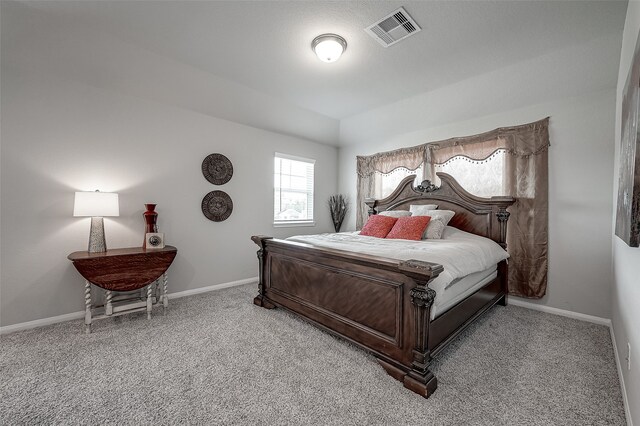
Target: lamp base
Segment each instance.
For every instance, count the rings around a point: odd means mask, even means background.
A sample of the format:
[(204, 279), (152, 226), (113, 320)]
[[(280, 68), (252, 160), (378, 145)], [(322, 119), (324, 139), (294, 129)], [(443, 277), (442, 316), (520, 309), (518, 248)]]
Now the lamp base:
[(106, 252), (107, 250), (105, 238), (103, 217), (91, 217), (91, 225), (89, 241), (88, 252), (95, 253)]

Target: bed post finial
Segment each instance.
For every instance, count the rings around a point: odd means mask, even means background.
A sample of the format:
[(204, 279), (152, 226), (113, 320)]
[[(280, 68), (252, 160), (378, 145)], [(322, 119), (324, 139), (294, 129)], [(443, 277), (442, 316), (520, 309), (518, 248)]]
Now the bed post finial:
[(375, 209), (375, 207), (377, 200), (373, 198), (366, 198), (364, 202), (368, 207), (368, 215), (370, 216), (376, 214)]
[(266, 240), (273, 239), (272, 237), (261, 235), (256, 236), (252, 236), (250, 239), (260, 247), (257, 253), (259, 264), (259, 274), (258, 289), (259, 293), (254, 299), (254, 304), (258, 306), (263, 307), (270, 309), (276, 307), (264, 298), (264, 252)]

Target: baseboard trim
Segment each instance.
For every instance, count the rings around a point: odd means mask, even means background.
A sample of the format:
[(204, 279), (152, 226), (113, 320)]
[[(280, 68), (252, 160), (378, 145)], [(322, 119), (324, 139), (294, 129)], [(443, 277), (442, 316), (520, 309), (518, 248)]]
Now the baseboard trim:
[(258, 277), (254, 277), (246, 279), (230, 282), (205, 287), (201, 287), (174, 293), (169, 293), (169, 299), (172, 299), (184, 297), (223, 289), (233, 287), (254, 283), (258, 284)]
[(620, 385), (623, 399), (624, 410), (627, 423), (628, 426), (633, 426), (633, 423), (630, 410), (623, 373), (616, 342), (615, 332), (612, 324), (610, 330), (614, 353)]
[[(62, 322), (84, 318), (85, 313), (84, 310), (70, 313), (21, 323), (0, 327), (0, 335), (31, 329), (54, 324)], [(170, 300), (208, 292), (258, 282), (258, 277), (251, 278), (203, 287), (168, 294)]]
[(508, 304), (543, 312), (580, 320), (609, 327), (611, 326), (611, 320), (609, 319), (576, 312), (527, 302), (513, 297), (508, 297)]
[(5, 326), (0, 327), (0, 335), (8, 334), (13, 332), (26, 330), (40, 327), (77, 319), (84, 318), (84, 311), (79, 311), (71, 313), (51, 317)]

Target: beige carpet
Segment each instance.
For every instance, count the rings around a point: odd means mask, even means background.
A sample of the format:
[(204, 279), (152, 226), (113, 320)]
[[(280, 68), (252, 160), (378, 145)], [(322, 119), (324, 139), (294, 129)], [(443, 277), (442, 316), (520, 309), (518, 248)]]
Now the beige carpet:
[(84, 335), (82, 320), (2, 336), (0, 343), (0, 424), (38, 424), (307, 424), (522, 425), (624, 425), (624, 411), (608, 328), (512, 306), (494, 308), (440, 355), (433, 369), (440, 383), (437, 392), (429, 399), (419, 398), (385, 373), (372, 358), (360, 350), (313, 327), (280, 310), (264, 310), (251, 304), (256, 288), (253, 284), (172, 301), (169, 313), (147, 321), (142, 313), (96, 322), (92, 335)]

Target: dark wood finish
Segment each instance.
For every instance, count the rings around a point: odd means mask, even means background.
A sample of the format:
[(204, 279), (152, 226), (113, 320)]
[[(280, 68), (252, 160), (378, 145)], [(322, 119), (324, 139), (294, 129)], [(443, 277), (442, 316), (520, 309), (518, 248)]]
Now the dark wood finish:
[(166, 246), (162, 249), (145, 249), (140, 247), (132, 248), (113, 249), (100, 253), (90, 253), (86, 251), (80, 251), (69, 254), (68, 258), (83, 277), (90, 282), (106, 290), (119, 291), (130, 291), (142, 288), (152, 283), (165, 273), (177, 255), (177, 249), (172, 246)]
[[(431, 307), (437, 293), (427, 285), (443, 271), (442, 265), (417, 260), (401, 261), (339, 250), (316, 247), (312, 245), (275, 239), (265, 236), (255, 236), (251, 238), (259, 247), (259, 292), (254, 301), (256, 305), (268, 308), (281, 307), (295, 313), (318, 326), (361, 347), (376, 356), (380, 363), (391, 376), (403, 382), (405, 387), (425, 397), (431, 395), (437, 387), (437, 380), (429, 369), (431, 358), (475, 319), (496, 303), (506, 303), (507, 266), (505, 261), (499, 264), (497, 278), (434, 320), (430, 319)], [(440, 209), (450, 209), (456, 212), (452, 224), (460, 229), (490, 238), (505, 247), (506, 228), (509, 215), (505, 209), (515, 201), (509, 197), (479, 198), (468, 193), (449, 175), (439, 174), (443, 184), (439, 188), (427, 181), (416, 188), (412, 187), (413, 177), (407, 177), (390, 196), (382, 200), (366, 200), (371, 215), (385, 210), (408, 209), (410, 204), (438, 204)]]

